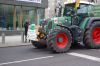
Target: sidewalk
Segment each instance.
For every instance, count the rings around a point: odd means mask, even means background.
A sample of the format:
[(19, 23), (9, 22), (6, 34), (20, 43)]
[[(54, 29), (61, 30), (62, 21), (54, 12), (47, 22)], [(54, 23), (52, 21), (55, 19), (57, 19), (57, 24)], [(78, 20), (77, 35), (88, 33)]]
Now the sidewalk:
[(2, 44), (2, 37), (0, 35), (0, 47), (4, 47), (15, 46), (28, 45), (32, 44), (30, 43), (22, 43), (21, 39), (21, 35), (15, 35), (13, 36), (5, 36), (5, 44)]

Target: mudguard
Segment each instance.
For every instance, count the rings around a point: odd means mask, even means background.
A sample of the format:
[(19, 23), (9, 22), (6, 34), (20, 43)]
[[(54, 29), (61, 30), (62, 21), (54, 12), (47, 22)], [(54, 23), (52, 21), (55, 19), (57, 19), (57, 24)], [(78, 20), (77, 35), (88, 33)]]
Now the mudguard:
[(91, 17), (88, 23), (87, 24), (86, 28), (89, 29), (87, 28), (91, 27), (91, 24), (96, 21), (100, 21), (100, 17)]

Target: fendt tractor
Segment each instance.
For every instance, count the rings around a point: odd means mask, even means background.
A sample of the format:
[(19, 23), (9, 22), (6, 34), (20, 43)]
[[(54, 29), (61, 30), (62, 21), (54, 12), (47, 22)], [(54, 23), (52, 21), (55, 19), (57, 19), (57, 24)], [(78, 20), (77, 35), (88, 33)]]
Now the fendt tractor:
[(80, 1), (80, 3), (79, 0), (77, 1), (79, 2), (71, 2), (72, 3), (66, 2), (64, 3), (64, 7), (63, 5), (62, 8), (57, 9), (59, 10), (58, 12), (60, 16), (57, 16), (55, 17), (42, 20), (39, 25), (30, 25), (31, 29), (34, 28), (35, 28), (34, 38), (31, 39), (32, 45), (36, 47), (37, 48), (48, 48), (54, 52), (60, 53), (64, 53), (68, 51), (72, 45), (78, 44), (82, 44), (86, 47), (89, 48), (96, 49), (100, 48), (100, 20), (99, 15), (100, 13), (96, 13), (99, 11), (100, 11), (99, 9), (98, 11), (99, 6), (97, 9), (95, 3), (83, 1)]

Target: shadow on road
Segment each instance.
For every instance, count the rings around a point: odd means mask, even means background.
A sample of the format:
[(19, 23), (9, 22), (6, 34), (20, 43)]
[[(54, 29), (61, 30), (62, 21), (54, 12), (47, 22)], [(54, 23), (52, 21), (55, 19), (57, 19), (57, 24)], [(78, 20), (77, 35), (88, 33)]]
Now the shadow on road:
[[(51, 54), (57, 54), (59, 53), (55, 53), (50, 50), (46, 49), (38, 49), (32, 46), (31, 45), (31, 49), (30, 47), (28, 51), (30, 52), (37, 53), (38, 53)], [(72, 52), (74, 49), (74, 51), (83, 50), (88, 50), (85, 46), (79, 45), (76, 45), (72, 46), (68, 52)]]

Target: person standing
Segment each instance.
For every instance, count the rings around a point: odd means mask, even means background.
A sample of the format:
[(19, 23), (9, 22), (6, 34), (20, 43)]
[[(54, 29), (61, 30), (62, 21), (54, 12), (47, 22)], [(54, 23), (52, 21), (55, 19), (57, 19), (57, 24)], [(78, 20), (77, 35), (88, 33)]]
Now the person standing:
[(24, 32), (25, 36), (25, 42), (27, 42), (27, 35), (29, 24), (29, 22), (27, 22), (24, 24), (25, 34)]

